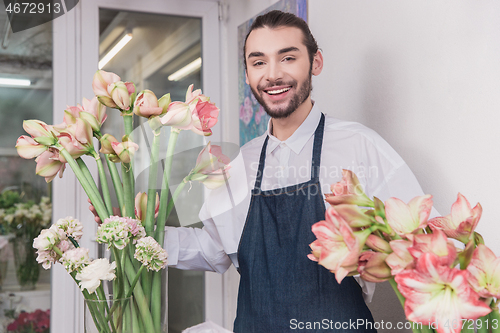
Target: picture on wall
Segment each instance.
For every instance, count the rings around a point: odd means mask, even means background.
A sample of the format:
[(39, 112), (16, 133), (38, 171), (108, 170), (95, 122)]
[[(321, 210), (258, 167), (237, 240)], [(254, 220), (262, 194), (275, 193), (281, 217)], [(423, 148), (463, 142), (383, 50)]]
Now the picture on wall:
[(268, 124), (269, 118), (265, 111), (252, 94), (250, 87), (245, 81), (245, 71), (243, 49), (245, 38), (251, 25), (256, 17), (272, 10), (279, 10), (292, 13), (307, 21), (307, 0), (281, 0), (247, 21), (238, 27), (238, 48), (239, 52), (238, 57), (239, 107), (240, 146), (257, 137), (265, 133)]

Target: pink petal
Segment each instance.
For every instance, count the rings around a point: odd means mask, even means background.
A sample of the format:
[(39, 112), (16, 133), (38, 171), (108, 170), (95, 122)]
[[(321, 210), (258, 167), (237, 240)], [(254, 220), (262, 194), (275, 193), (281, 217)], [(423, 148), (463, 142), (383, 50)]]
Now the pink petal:
[(30, 137), (23, 135), (18, 138), (15, 146), (20, 157), (27, 159), (31, 159), (36, 157), (40, 155), (49, 148), (43, 145), (39, 144)]

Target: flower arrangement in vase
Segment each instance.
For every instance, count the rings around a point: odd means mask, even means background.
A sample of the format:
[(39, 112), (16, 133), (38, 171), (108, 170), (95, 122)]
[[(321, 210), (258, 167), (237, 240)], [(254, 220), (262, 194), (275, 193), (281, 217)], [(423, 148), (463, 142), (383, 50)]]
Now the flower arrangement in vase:
[[(199, 181), (209, 188), (214, 188), (223, 184), (228, 177), (229, 159), (223, 155), (219, 146), (208, 144), (200, 153), (192, 168), (170, 197), (169, 189), (174, 150), (179, 134), (183, 131), (190, 131), (203, 136), (212, 135), (211, 129), (217, 122), (219, 110), (200, 90), (193, 91), (192, 85), (187, 88), (185, 101), (171, 101), (169, 93), (158, 99), (151, 90), (138, 91), (132, 82), (123, 82), (118, 75), (100, 70), (94, 75), (92, 86), (96, 96), (90, 100), (84, 99), (81, 105), (68, 107), (64, 112), (64, 123), (57, 125), (49, 125), (37, 120), (28, 120), (22, 125), (28, 134), (20, 137), (16, 145), (19, 155), (24, 158), (36, 158), (36, 172), (50, 182), (58, 175), (62, 177), (66, 164), (70, 166), (85, 191), (102, 223), (98, 228), (96, 241), (106, 245), (111, 252), (112, 263), (107, 258), (89, 259), (89, 250), (80, 247), (78, 241), (82, 235), (82, 223), (71, 217), (61, 219), (49, 228), (42, 231), (32, 244), (38, 251), (38, 261), (46, 268), (57, 262), (62, 263), (83, 292), (91, 319), (98, 332), (162, 332), (166, 329), (164, 319), (166, 313), (162, 308), (161, 290), (167, 286), (162, 283), (160, 270), (167, 266), (167, 253), (163, 248), (165, 236), (165, 223), (185, 185), (192, 181)], [(132, 138), (133, 114), (146, 118), (153, 133), (153, 141), (151, 145), (148, 189), (146, 193), (136, 193), (133, 173), (135, 152), (140, 148)], [(106, 107), (115, 109), (123, 116), (125, 135), (119, 140), (110, 134), (101, 133), (101, 127), (107, 117)], [(170, 127), (170, 136), (167, 149), (161, 191), (156, 190), (159, 157), (160, 133), (166, 127)], [(101, 280), (112, 280), (112, 299), (131, 299), (128, 305), (109, 305)], [(89, 154), (96, 160), (100, 182), (95, 182), (82, 157)], [(105, 176), (104, 163), (108, 169), (119, 206), (119, 214), (114, 213), (110, 193), (110, 187)], [(101, 145), (98, 153), (94, 144), (94, 137)]]
[(14, 192), (8, 195), (11, 199), (17, 197), (19, 198), (18, 202), (6, 209), (0, 209), (0, 217), (3, 221), (2, 227), (4, 232), (8, 234), (7, 238), (13, 246), (14, 260), (17, 280), (22, 290), (29, 290), (34, 289), (39, 278), (39, 266), (36, 260), (36, 252), (32, 245), (34, 240), (42, 230), (50, 225), (52, 217), (52, 205), (49, 198), (45, 196), (41, 198), (39, 203), (35, 204), (33, 201), (21, 202), (20, 196), (17, 192), (7, 191), (3, 193)]

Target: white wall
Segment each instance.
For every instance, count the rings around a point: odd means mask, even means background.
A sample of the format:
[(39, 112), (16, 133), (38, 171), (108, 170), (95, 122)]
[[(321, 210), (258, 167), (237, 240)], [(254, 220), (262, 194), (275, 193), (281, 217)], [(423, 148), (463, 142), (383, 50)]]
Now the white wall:
[[(309, 0), (309, 25), (323, 52), (325, 61), (323, 73), (313, 80), (313, 97), (324, 112), (336, 117), (360, 122), (376, 130), (399, 152), (417, 176), (425, 192), (434, 195), (435, 208), (442, 214), (447, 215), (459, 191), (469, 199), (472, 205), (481, 202), (484, 212), (478, 231), (483, 235), (487, 243), (496, 253), (500, 255), (500, 227), (496, 225), (495, 205), (500, 196), (497, 189), (500, 184), (500, 149), (496, 147), (500, 141), (500, 131), (496, 130), (500, 122), (500, 2), (496, 0), (376, 0)], [(230, 0), (228, 13), (222, 25), (224, 60), (227, 66), (223, 81), (224, 103), (224, 140), (238, 143), (237, 26), (277, 1), (271, 0)], [(378, 289), (372, 309), (376, 318), (395, 322), (401, 318), (402, 313), (396, 300), (386, 286)], [(230, 322), (231, 309), (227, 309), (226, 323)], [(236, 295), (230, 289), (226, 297), (230, 299)], [(237, 282), (237, 277), (229, 275), (233, 284)]]

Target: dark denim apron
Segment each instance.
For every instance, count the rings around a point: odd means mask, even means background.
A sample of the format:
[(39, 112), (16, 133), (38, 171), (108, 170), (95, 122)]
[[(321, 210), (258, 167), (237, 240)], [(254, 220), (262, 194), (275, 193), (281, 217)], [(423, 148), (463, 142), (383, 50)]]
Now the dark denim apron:
[(363, 299), (361, 289), (353, 277), (346, 277), (339, 286), (333, 273), (307, 258), (310, 251), (309, 245), (316, 239), (310, 228), (315, 223), (325, 219), (325, 206), (319, 182), (319, 170), (325, 118), (322, 113), (320, 122), (315, 132), (311, 172), (311, 180), (304, 183), (274, 190), (262, 191), (261, 186), (268, 136), (262, 148), (257, 176), (245, 225), (238, 249), (240, 280), (237, 308), (237, 315), (234, 325), (234, 333), (325, 332), (377, 332), (362, 326), (352, 326), (356, 323), (374, 321)]

